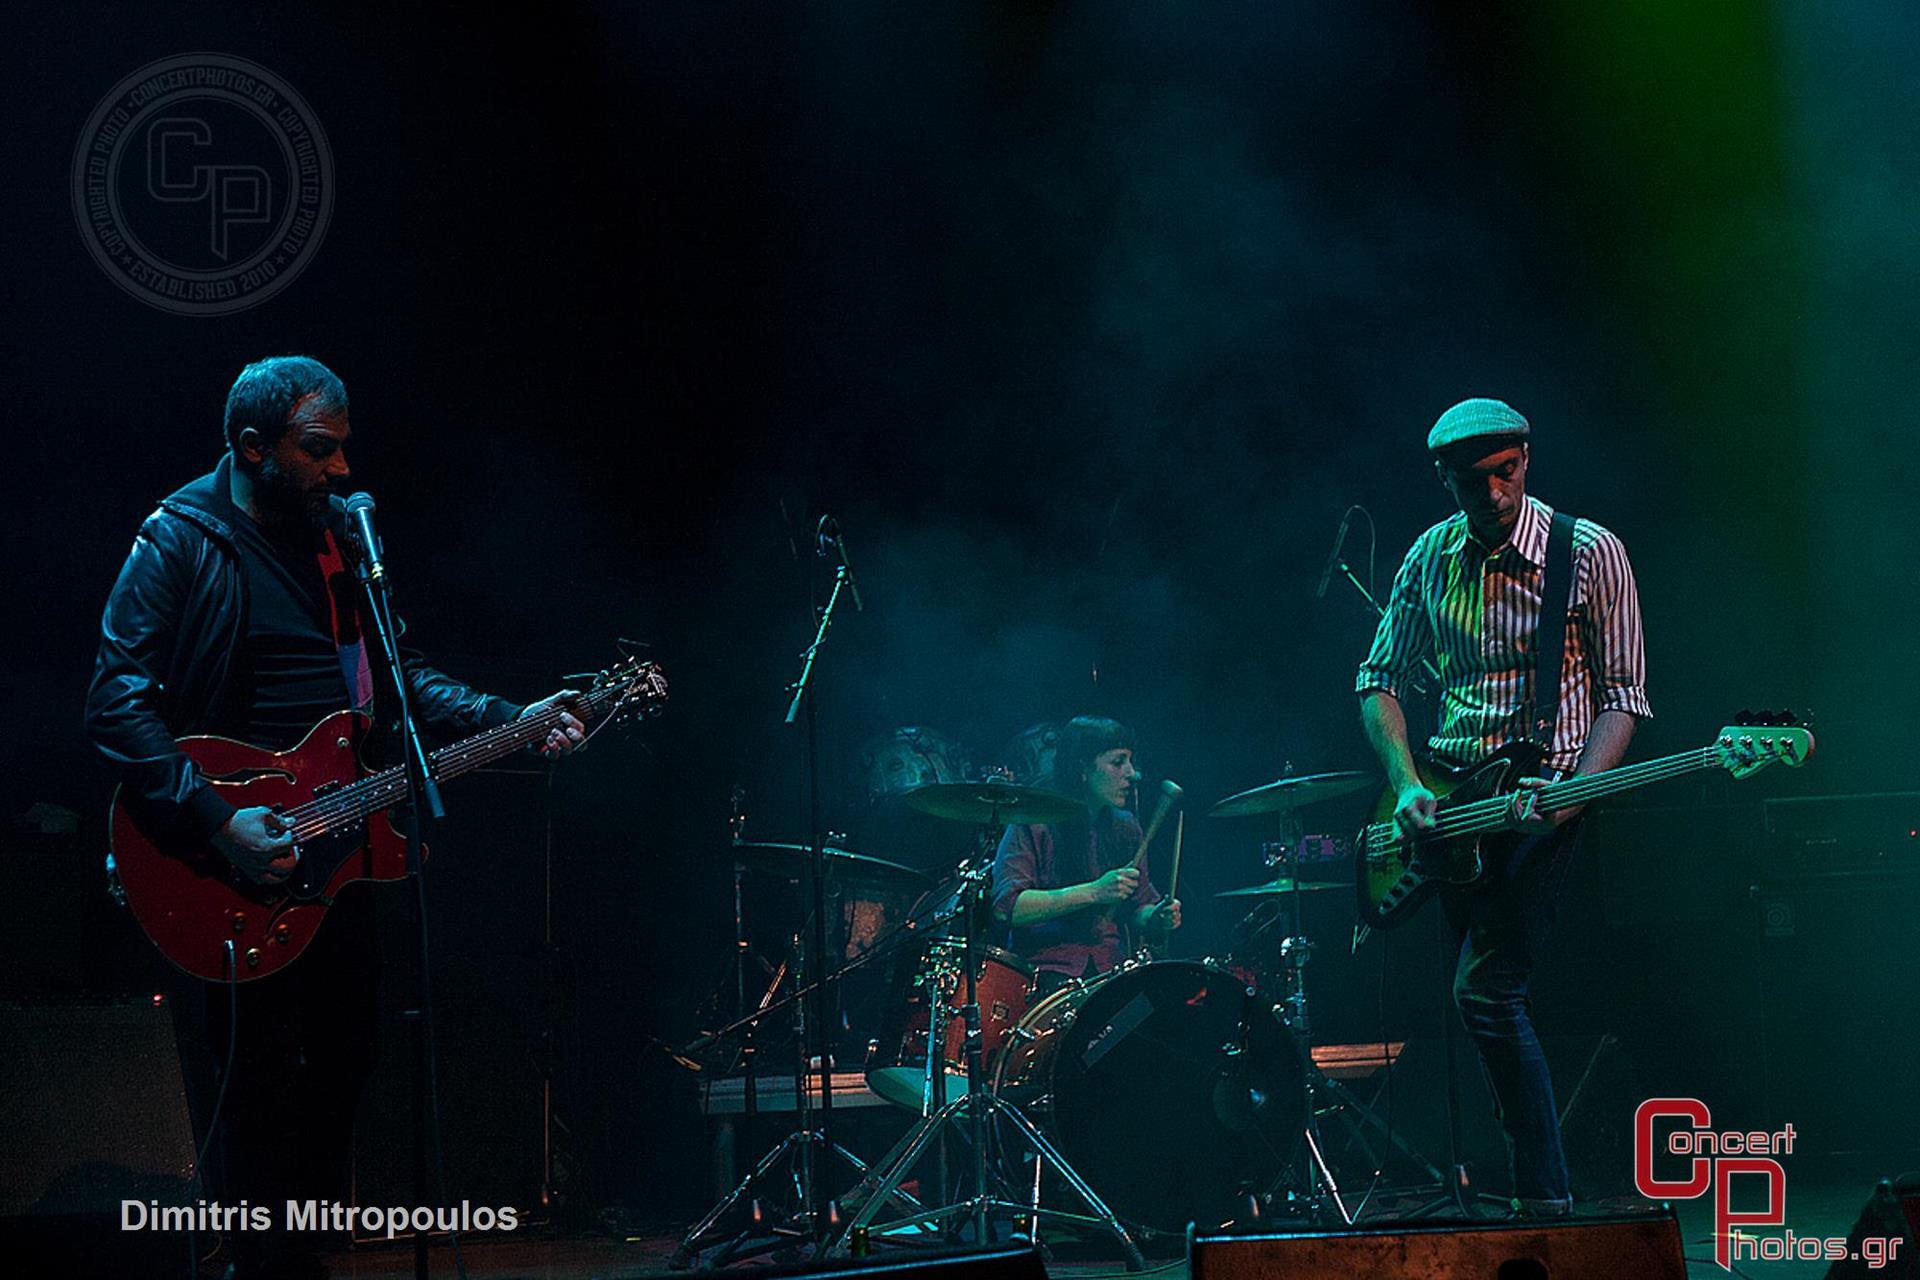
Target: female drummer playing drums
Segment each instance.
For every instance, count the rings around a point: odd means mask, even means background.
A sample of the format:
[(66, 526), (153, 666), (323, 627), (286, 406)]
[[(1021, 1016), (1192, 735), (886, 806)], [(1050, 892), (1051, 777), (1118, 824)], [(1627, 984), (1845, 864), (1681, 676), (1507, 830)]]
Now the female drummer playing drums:
[(1137, 816), (1124, 807), (1137, 772), (1133, 763), (1133, 738), (1130, 729), (1112, 719), (1084, 716), (1071, 720), (1061, 732), (1048, 789), (1084, 803), (1084, 815), (1061, 823), (1009, 825), (997, 849), (992, 887), (994, 918), (1010, 930), (1009, 948), (1033, 964), (1042, 987), (1110, 970), (1128, 954), (1122, 926), (1141, 932), (1163, 932), (1180, 926), (1180, 902), (1165, 899), (1135, 862), (1144, 836)]

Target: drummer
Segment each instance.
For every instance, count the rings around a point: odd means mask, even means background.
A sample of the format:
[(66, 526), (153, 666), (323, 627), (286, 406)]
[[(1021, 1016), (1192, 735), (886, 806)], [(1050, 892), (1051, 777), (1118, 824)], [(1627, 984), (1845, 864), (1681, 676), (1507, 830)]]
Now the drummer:
[(1139, 775), (1133, 764), (1133, 733), (1113, 719), (1084, 716), (1071, 720), (1061, 732), (1050, 779), (1041, 784), (1084, 805), (1081, 815), (1059, 823), (1011, 825), (1004, 834), (995, 857), (992, 892), (995, 921), (1010, 929), (1009, 947), (1033, 965), (1043, 986), (1110, 970), (1128, 954), (1122, 926), (1140, 935), (1166, 932), (1181, 925), (1180, 902), (1164, 898), (1134, 861), (1144, 838), (1138, 817), (1125, 808), (1130, 787)]

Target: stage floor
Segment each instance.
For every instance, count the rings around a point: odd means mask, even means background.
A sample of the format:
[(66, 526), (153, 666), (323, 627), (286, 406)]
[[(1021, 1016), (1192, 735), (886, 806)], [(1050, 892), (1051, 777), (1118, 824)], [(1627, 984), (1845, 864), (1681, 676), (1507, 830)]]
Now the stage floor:
[[(469, 1280), (634, 1280), (638, 1278), (687, 1275), (667, 1266), (678, 1239), (672, 1234), (646, 1235), (624, 1240), (556, 1234), (535, 1234), (516, 1239), (469, 1239), (462, 1245)], [(1895, 1171), (1877, 1168), (1869, 1171), (1838, 1166), (1821, 1172), (1790, 1173), (1786, 1225), (1796, 1237), (1845, 1237), (1878, 1178)], [(398, 1280), (411, 1274), (412, 1257), (409, 1245), (369, 1246), (327, 1254), (326, 1262), (339, 1280)], [(1691, 1277), (1722, 1277), (1729, 1275), (1712, 1262), (1711, 1204), (1704, 1198), (1678, 1206)], [(1050, 1274), (1087, 1280), (1127, 1274), (1118, 1261), (1089, 1258), (1083, 1245), (1064, 1247), (1048, 1267)], [(1737, 1273), (1758, 1280), (1818, 1280), (1830, 1265), (1826, 1262), (1748, 1260), (1736, 1261)], [(1185, 1259), (1163, 1257), (1179, 1248), (1178, 1241), (1162, 1240), (1147, 1251), (1153, 1280), (1186, 1280)], [(454, 1276), (452, 1249), (438, 1243), (431, 1252), (433, 1275)], [(1614, 1201), (1580, 1207), (1583, 1215), (1645, 1208), (1640, 1201)], [(1385, 1203), (1378, 1218), (1370, 1207), (1365, 1220), (1385, 1222), (1408, 1206)]]

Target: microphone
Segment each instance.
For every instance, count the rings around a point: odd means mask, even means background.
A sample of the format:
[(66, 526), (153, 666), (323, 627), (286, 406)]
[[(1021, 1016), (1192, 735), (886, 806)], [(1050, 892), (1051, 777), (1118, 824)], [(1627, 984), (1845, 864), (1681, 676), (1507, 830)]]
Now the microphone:
[(824, 559), (835, 553), (845, 573), (846, 582), (857, 611), (864, 612), (864, 605), (844, 539), (836, 518), (828, 514), (823, 514), (816, 525), (816, 553)]
[(1353, 508), (1349, 507), (1343, 514), (1333, 546), (1318, 583), (1315, 593), (1316, 600), (1324, 598), (1332, 576), (1340, 561), (1340, 555), (1349, 532)]
[(343, 500), (336, 496), (329, 498), (330, 508), (345, 519), (349, 530), (361, 546), (366, 573), (370, 581), (384, 584), (385, 576), (382, 547), (373, 524), (375, 501), (369, 493), (361, 491)]

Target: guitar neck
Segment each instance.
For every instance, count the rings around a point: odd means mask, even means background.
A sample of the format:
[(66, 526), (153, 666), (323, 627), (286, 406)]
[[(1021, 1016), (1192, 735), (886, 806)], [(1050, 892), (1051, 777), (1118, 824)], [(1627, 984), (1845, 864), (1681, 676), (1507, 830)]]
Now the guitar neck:
[[(1535, 807), (1541, 813), (1584, 804), (1596, 799), (1658, 781), (1716, 767), (1720, 761), (1714, 749), (1707, 747), (1551, 783), (1540, 790)], [(1501, 795), (1467, 803), (1442, 811), (1435, 832), (1447, 837), (1479, 834), (1506, 827), (1512, 812), (1511, 795)]]
[(535, 714), (511, 721), (436, 751), (429, 756), (429, 765), (436, 782), (446, 781), (492, 762), (522, 748), (541, 742), (561, 724), (564, 713), (571, 710), (581, 721), (592, 721), (608, 708), (604, 705), (616, 696), (609, 691), (585, 694), (575, 704), (565, 708), (550, 706)]
[[(550, 706), (430, 753), (427, 764), (435, 782), (447, 781), (543, 740), (562, 723), (563, 714), (570, 710), (584, 722), (596, 719), (618, 700), (622, 690), (610, 688), (588, 692), (566, 707)], [(368, 776), (284, 814), (304, 839), (365, 821), (373, 815), (406, 801), (409, 790), (405, 766), (394, 766)]]

